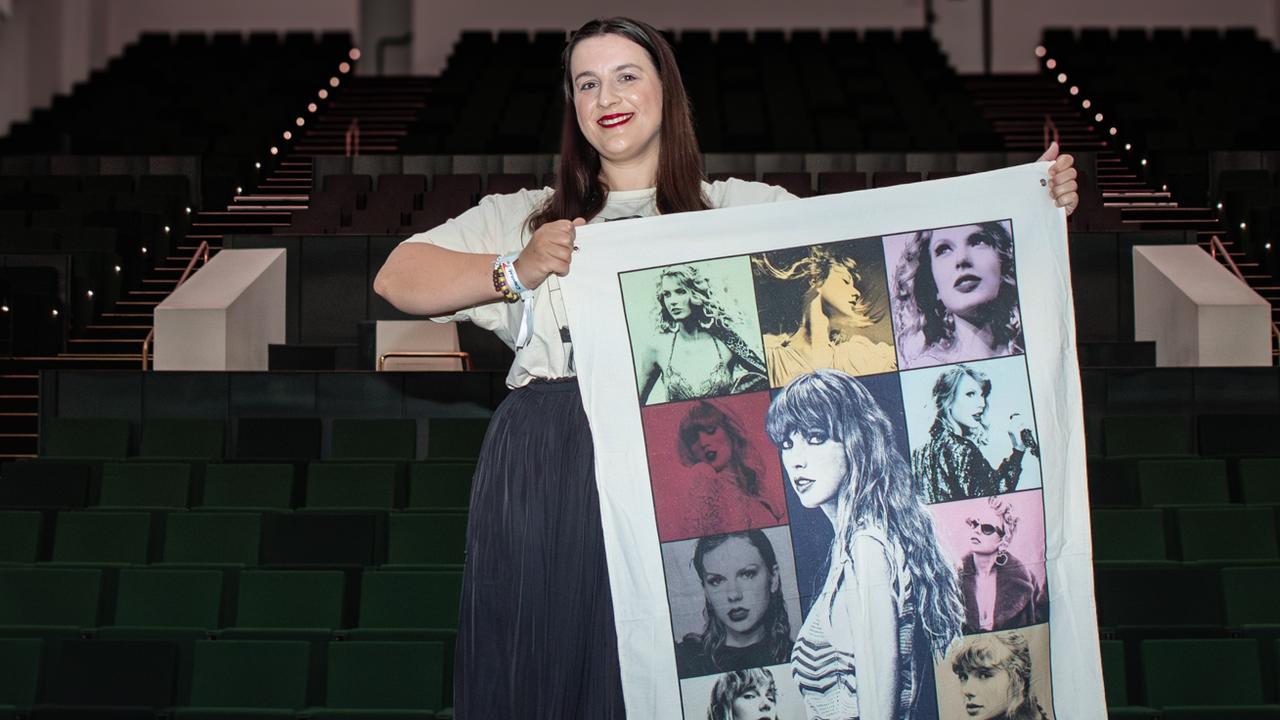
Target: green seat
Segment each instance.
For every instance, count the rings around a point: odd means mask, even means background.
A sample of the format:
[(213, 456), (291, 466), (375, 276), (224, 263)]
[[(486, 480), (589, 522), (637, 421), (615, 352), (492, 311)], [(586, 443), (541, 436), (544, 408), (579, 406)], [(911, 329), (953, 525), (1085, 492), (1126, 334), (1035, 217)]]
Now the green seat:
[(215, 570), (150, 568), (126, 568), (119, 573), (114, 626), (134, 628), (192, 628), (213, 629), (219, 626), (221, 617), (222, 573)]
[(1240, 460), (1238, 467), (1243, 502), (1254, 504), (1280, 504), (1280, 458), (1250, 458)]
[(1142, 666), (1147, 696), (1145, 704), (1161, 709), (1164, 717), (1211, 719), (1221, 717), (1244, 717), (1275, 718), (1280, 706), (1265, 705), (1258, 659), (1257, 641), (1247, 639), (1207, 639), (1199, 640), (1167, 639), (1163, 640), (1146, 640), (1141, 643)]
[(1280, 566), (1263, 567), (1231, 567), (1222, 569), (1222, 578), (1227, 624), (1234, 627), (1253, 625), (1280, 625)]
[(175, 709), (174, 717), (201, 717), (235, 715), (275, 717), (291, 717), (306, 704), (308, 695), (308, 671), (311, 647), (309, 643), (293, 641), (261, 641), (203, 640), (197, 642), (194, 651), (190, 699), (190, 705)]
[(34, 568), (0, 568), (0, 626), (13, 627), (70, 628), (77, 629), (98, 626), (102, 573), (97, 569), (38, 567)]
[(1093, 542), (1093, 555), (1095, 562), (1126, 562), (1157, 563), (1170, 562), (1165, 537), (1164, 512), (1156, 509), (1093, 509), (1091, 515)]
[(202, 509), (229, 508), (266, 510), (274, 509), (291, 509), (295, 466), (283, 463), (217, 463), (206, 465)]
[(376, 636), (383, 631), (407, 633), (411, 637), (414, 631), (427, 630), (453, 630), (457, 628), (463, 575), (457, 571), (365, 571), (362, 579), (360, 608), (357, 637)]
[(41, 456), (46, 457), (61, 457), (124, 458), (128, 456), (130, 431), (129, 420), (123, 419), (68, 418), (51, 418), (44, 433)]
[(411, 717), (434, 718), (434, 709), (440, 708), (443, 700), (444, 649), (441, 642), (332, 642), (328, 650), (328, 676), (325, 708), (317, 708), (307, 713), (313, 717)]
[(1274, 514), (1270, 508), (1248, 507), (1226, 507), (1222, 508), (1180, 508), (1176, 513), (1179, 537), (1183, 561), (1279, 561)]
[(1101, 655), (1108, 716), (1110, 718), (1153, 718), (1158, 716), (1159, 712), (1151, 708), (1139, 706), (1131, 706), (1129, 698), (1124, 643), (1118, 640), (1105, 640), (1100, 642)]
[(456, 458), (473, 459), (478, 457), (489, 422), (489, 418), (431, 418), (428, 422), (428, 440), (427, 457), (433, 459)]
[(41, 512), (33, 511), (7, 510), (0, 512), (0, 564), (9, 563), (34, 563), (38, 558), (39, 545), (42, 522)]
[(469, 507), (472, 482), (475, 470), (475, 463), (435, 462), (417, 462), (410, 466), (409, 488), (407, 509), (464, 509)]
[(1176, 415), (1115, 416), (1102, 418), (1104, 450), (1107, 457), (1134, 456), (1144, 456), (1195, 455), (1190, 417)]
[(1225, 461), (1206, 459), (1164, 459), (1160, 460), (1141, 460), (1136, 463), (1140, 501), (1143, 506), (1172, 505), (1203, 505), (1226, 504), (1230, 502)]
[(99, 503), (100, 507), (145, 508), (187, 508), (189, 501), (192, 469), (189, 463), (104, 463), (102, 473), (102, 484)]
[(236, 513), (177, 512), (168, 514), (162, 560), (170, 564), (210, 564), (254, 566), (258, 565), (261, 535), (261, 516), (256, 513)]
[(53, 562), (87, 564), (97, 563), (110, 564), (146, 564), (150, 557), (151, 516), (146, 512), (104, 511), (71, 511), (58, 514), (52, 557)]
[(223, 635), (234, 636), (242, 629), (299, 630), (330, 630), (341, 627), (343, 614), (344, 576), (340, 571), (314, 570), (251, 570), (240, 574), (235, 628), (228, 628)]
[(0, 707), (5, 705), (22, 709), (28, 708), (36, 701), (39, 685), (44, 643), (40, 638), (0, 638)]
[(396, 506), (398, 480), (401, 474), (398, 466), (393, 463), (314, 462), (309, 465), (306, 494), (306, 508), (311, 509), (371, 509), (390, 510)]
[(387, 566), (418, 566), (461, 565), (464, 561), (467, 514), (454, 512), (425, 512), (421, 513), (395, 513), (390, 516), (389, 526)]
[(153, 418), (143, 421), (139, 456), (154, 458), (187, 458), (207, 460), (221, 460), (225, 453), (225, 429), (223, 420), (203, 419)]
[(382, 459), (413, 460), (416, 456), (417, 422), (412, 419), (347, 419), (339, 418), (332, 421), (330, 452), (331, 459)]

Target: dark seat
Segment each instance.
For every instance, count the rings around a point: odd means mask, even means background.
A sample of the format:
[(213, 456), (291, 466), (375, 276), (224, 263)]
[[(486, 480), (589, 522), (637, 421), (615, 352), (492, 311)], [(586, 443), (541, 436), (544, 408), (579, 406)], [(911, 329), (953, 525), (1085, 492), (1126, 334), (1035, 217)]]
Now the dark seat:
[(88, 711), (102, 717), (151, 719), (158, 709), (172, 706), (175, 701), (178, 650), (175, 644), (160, 641), (110, 640), (65, 640), (56, 656), (39, 703), (32, 709), (32, 717), (57, 719), (77, 716)]

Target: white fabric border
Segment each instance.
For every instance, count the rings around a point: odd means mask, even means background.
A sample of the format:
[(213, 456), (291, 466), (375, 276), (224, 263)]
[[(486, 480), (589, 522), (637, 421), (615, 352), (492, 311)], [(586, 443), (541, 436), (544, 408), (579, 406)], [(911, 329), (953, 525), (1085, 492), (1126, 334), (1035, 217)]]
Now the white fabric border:
[(1047, 575), (1051, 606), (1050, 633), (1054, 715), (1060, 718), (1105, 717), (1094, 599), (1085, 446), (1064, 211), (1054, 206), (1046, 186), (1048, 161), (973, 175), (809, 199), (591, 225), (580, 228), (571, 272), (562, 282), (583, 401), (595, 441), (597, 475), (628, 716), (638, 718), (680, 718), (682, 714), (665, 586), (631, 354), (618, 273), (663, 265), (1011, 217), (1030, 382), (1043, 458)]

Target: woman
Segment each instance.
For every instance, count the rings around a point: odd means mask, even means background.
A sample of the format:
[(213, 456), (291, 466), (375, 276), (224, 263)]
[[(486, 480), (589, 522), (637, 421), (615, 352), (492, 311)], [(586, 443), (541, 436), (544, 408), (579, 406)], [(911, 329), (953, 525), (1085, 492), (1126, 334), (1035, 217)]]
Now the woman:
[[(640, 352), (637, 363), (642, 403), (695, 399), (766, 388), (765, 367), (757, 352), (749, 347), (736, 328), (737, 317), (717, 296), (710, 282), (695, 265), (681, 265), (663, 269), (658, 277), (656, 315), (660, 335), (670, 335), (670, 342), (661, 342)], [(665, 390), (654, 394), (658, 386)]]
[[(609, 218), (664, 214), (790, 199), (786, 191), (746, 181), (705, 184), (689, 106), (670, 46), (654, 28), (631, 19), (591, 20), (574, 33), (562, 56), (565, 105), (556, 187), (488, 197), (463, 215), (397, 246), (375, 278), (375, 291), (402, 311), (444, 320), (465, 319), (494, 332), (517, 352), (506, 383), (513, 389), (491, 420), (473, 484), (467, 554), (455, 667), (455, 712), (460, 719), (510, 717), (618, 719), (624, 715), (611, 596), (606, 571), (591, 439), (574, 373), (557, 278), (569, 273), (577, 226)], [(1079, 202), (1070, 155), (1056, 160), (1050, 192), (1060, 206), (1072, 208)], [(523, 306), (531, 303), (532, 317), (524, 320)], [(1044, 159), (1057, 158), (1054, 145)]]
[[(705, 401), (698, 401), (680, 421), (678, 451), (682, 464), (692, 469), (688, 496), (681, 504), (684, 515), (677, 530), (685, 537), (695, 537), (751, 528), (775, 527), (785, 519), (781, 507), (775, 507), (763, 497), (761, 485), (762, 465), (756, 453), (750, 446), (740, 425), (730, 414)], [(663, 533), (663, 539), (673, 539)]]
[(927, 442), (912, 452), (912, 470), (929, 503), (1008, 493), (1015, 489), (1022, 472), (1022, 462), (1030, 441), (1034, 443), (1034, 435), (1018, 414), (1011, 415), (1008, 436), (1013, 449), (997, 468), (991, 467), (979, 446), (987, 443), (989, 398), (992, 386), (987, 374), (965, 365), (957, 365), (942, 372), (935, 381), (932, 391), (936, 413)]
[(782, 280), (802, 279), (808, 283), (801, 304), (801, 315), (797, 329), (789, 334), (765, 334), (764, 341), (770, 384), (778, 388), (798, 375), (821, 368), (831, 368), (854, 375), (865, 375), (897, 370), (896, 356), (893, 345), (871, 340), (858, 332), (877, 323), (857, 284), (861, 281), (853, 258), (836, 255), (823, 246), (810, 246), (807, 256), (784, 267), (777, 267), (767, 254), (753, 257), (755, 272)]
[(952, 669), (959, 680), (964, 703), (965, 716), (974, 720), (1049, 720), (1049, 717), (1034, 695), (1032, 689), (1030, 652), (1026, 639), (1020, 633), (1011, 632), (967, 637), (958, 645), (952, 656)]
[(894, 284), (895, 314), (903, 369), (1019, 354), (1024, 348), (1013, 253), (1013, 240), (1006, 221), (919, 231), (908, 243), (895, 270)]
[(772, 672), (766, 668), (754, 668), (727, 673), (718, 679), (712, 689), (710, 705), (706, 720), (778, 720), (777, 705), (777, 688)]
[(798, 635), (792, 658), (794, 674), (811, 716), (881, 720), (934, 717), (933, 665), (959, 633), (963, 614), (954, 572), (940, 551), (931, 518), (914, 491), (908, 468), (895, 446), (893, 425), (875, 399), (857, 379), (839, 371), (819, 370), (792, 380), (774, 399), (767, 415), (767, 431), (779, 450), (790, 485), (804, 507), (821, 509), (835, 530), (826, 580)]
[(964, 555), (957, 572), (965, 610), (965, 619), (962, 630), (967, 634), (1035, 625), (1048, 620), (1048, 605), (1044, 588), (1019, 560), (1007, 551), (1017, 530), (1018, 519), (1010, 502), (991, 496), (984, 505), (965, 521), (970, 529), (969, 552)]
[(790, 653), (793, 637), (781, 590), (781, 576), (775, 552), (766, 535), (760, 529), (701, 538), (696, 542), (692, 563), (705, 595), (704, 624), (703, 632), (688, 634), (676, 647), (677, 670), (680, 677), (694, 677), (732, 670), (785, 663)]

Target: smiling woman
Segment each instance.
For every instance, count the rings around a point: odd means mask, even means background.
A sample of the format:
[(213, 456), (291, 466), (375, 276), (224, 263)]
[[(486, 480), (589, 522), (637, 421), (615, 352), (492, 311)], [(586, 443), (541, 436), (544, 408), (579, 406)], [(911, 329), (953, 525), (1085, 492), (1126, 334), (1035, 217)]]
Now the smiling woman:
[[(693, 128), (692, 113), (670, 45), (654, 27), (628, 18), (590, 20), (573, 33), (561, 57), (565, 103), (555, 187), (486, 197), (464, 214), (406, 240), (393, 251), (375, 279), (374, 290), (401, 311), (442, 321), (465, 320), (491, 331), (516, 352), (506, 383), (512, 390), (492, 417), (473, 481), (454, 680), (455, 714), (461, 718), (534, 717), (603, 720), (625, 717), (612, 598), (608, 580), (591, 430), (583, 411), (559, 279), (570, 272), (578, 227), (588, 223), (789, 200), (794, 197), (780, 188), (743, 181), (707, 183)], [(719, 357), (735, 385), (754, 372), (764, 381), (760, 350), (752, 357), (715, 323), (669, 338), (664, 363), (681, 374), (685, 388), (708, 381), (679, 362), (694, 345), (683, 342), (697, 335), (702, 359)], [(1061, 156), (1050, 192), (1063, 205), (1076, 204), (1070, 156)]]

